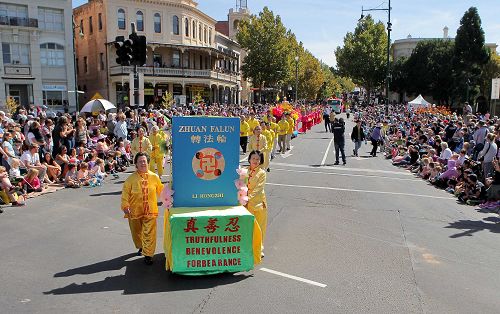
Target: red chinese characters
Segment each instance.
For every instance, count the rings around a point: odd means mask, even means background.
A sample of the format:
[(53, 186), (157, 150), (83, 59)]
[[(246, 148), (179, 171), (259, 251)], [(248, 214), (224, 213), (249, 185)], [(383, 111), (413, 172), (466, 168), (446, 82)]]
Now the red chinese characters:
[(208, 222), (207, 226), (203, 227), (206, 229), (207, 233), (213, 233), (220, 227), (216, 225), (216, 224), (218, 220), (217, 218), (211, 218), (207, 220), (209, 221)]
[(238, 231), (240, 227), (238, 224), (239, 220), (239, 217), (234, 217), (229, 219), (229, 223), (226, 226), (225, 231), (234, 232), (238, 232)]
[(183, 230), (187, 233), (190, 232), (197, 233), (195, 232), (199, 229), (195, 227), (196, 219), (194, 218), (192, 218), (187, 221), (187, 227)]

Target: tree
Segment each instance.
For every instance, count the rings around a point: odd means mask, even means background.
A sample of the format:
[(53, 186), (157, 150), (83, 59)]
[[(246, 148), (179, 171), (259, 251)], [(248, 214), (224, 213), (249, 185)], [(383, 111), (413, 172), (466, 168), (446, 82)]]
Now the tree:
[(172, 105), (174, 101), (173, 99), (173, 95), (171, 93), (167, 92), (165, 92), (162, 97), (162, 99), (161, 106), (166, 109), (169, 109)]
[(355, 84), (365, 87), (368, 92), (382, 85), (385, 79), (386, 73), (386, 53), (388, 38), (386, 33), (384, 24), (380, 21), (376, 23), (369, 14), (367, 17), (360, 21), (358, 23), (354, 33), (348, 32), (344, 38), (344, 47), (337, 47), (335, 52), (339, 74), (350, 77)]
[(9, 111), (12, 116), (16, 111), (19, 106), (19, 105), (13, 97), (8, 96), (6, 102), (6, 107)]
[(273, 12), (265, 6), (258, 16), (253, 16), (247, 21), (242, 21), (240, 24), (237, 39), (242, 48), (246, 50), (247, 54), (243, 61), (242, 69), (243, 75), (246, 79), (251, 79), (254, 86), (262, 88), (266, 86), (274, 87), (280, 82), (284, 81), (289, 75), (288, 58), (289, 52), (287, 48), (287, 30), (283, 24), (279, 15), (275, 16)]
[(454, 59), (455, 96), (468, 101), (471, 96), (476, 96), (478, 88), (475, 88), (479, 85), (482, 68), (488, 61), (489, 57), (489, 53), (485, 46), (485, 41), (484, 32), (481, 26), (481, 20), (476, 7), (471, 7), (465, 13), (460, 22), (460, 27), (458, 28), (455, 40)]
[(479, 82), (479, 87), (482, 94), (489, 100), (491, 100), (491, 87), (492, 79), (500, 77), (500, 56), (496, 54), (492, 53), (490, 56), (489, 60), (482, 68), (482, 73)]

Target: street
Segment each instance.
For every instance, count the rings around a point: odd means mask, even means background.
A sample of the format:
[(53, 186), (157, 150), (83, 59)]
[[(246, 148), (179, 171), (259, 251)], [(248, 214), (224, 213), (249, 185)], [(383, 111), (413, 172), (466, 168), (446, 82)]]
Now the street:
[[(185, 277), (173, 275), (164, 270), (162, 216), (158, 220), (158, 237), (155, 263), (151, 267), (144, 265), (142, 258), (136, 256), (128, 225), (119, 208), (121, 189), (127, 174), (121, 174), (119, 179), (110, 179), (101, 187), (63, 190), (28, 201), (27, 206), (19, 208), (6, 207), (0, 217), (0, 249), (2, 253), (0, 265), (0, 307), (3, 313), (316, 313), (497, 313), (500, 306), (500, 249), (500, 220), (497, 215), (483, 213), (470, 206), (459, 205), (452, 195), (431, 186), (404, 170), (395, 167), (380, 154), (377, 158), (368, 158), (371, 145), (362, 145), (359, 157), (348, 157), (346, 166), (333, 166), (335, 160), (331, 133), (325, 133), (321, 124), (292, 141), (293, 149), (272, 161), (266, 189), (269, 206), (268, 232), (263, 262), (250, 272), (202, 277)], [(351, 156), (353, 146), (349, 134), (354, 124), (349, 120), (346, 130), (346, 155)]]

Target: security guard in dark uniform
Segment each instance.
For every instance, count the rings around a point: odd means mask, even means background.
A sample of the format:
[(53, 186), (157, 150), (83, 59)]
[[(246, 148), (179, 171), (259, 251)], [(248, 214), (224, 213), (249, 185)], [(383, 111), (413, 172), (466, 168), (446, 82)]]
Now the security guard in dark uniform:
[(335, 155), (336, 160), (335, 165), (339, 165), (339, 150), (340, 152), (342, 157), (343, 165), (346, 165), (346, 160), (344, 148), (345, 144), (344, 134), (345, 132), (345, 123), (343, 119), (343, 118), (338, 119), (336, 117), (332, 126), (332, 131), (334, 135), (334, 139)]

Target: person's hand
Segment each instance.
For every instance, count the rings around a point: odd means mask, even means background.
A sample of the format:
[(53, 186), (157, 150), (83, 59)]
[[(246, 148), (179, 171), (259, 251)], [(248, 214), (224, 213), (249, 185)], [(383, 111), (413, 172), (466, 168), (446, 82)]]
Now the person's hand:
[(131, 211), (130, 213), (130, 208), (125, 208), (121, 210), (127, 215), (130, 215)]

